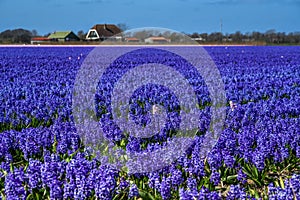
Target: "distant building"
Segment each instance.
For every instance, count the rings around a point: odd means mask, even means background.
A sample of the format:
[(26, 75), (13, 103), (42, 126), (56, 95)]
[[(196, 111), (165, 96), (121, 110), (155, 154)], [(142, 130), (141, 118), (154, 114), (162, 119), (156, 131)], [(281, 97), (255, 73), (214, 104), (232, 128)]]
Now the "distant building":
[(141, 41), (137, 38), (133, 37), (127, 37), (126, 39), (125, 37), (125, 42), (132, 43), (136, 42), (140, 42)]
[(48, 42), (51, 40), (47, 37), (33, 37), (31, 40), (31, 44), (39, 44), (47, 42)]
[(191, 38), (191, 40), (198, 41), (205, 41), (205, 39), (201, 37), (197, 37), (195, 38)]
[[(242, 42), (250, 42), (255, 40), (248, 38), (244, 38), (243, 37)], [(274, 42), (274, 41), (275, 40), (271, 41)]]
[(48, 38), (51, 41), (65, 42), (70, 41), (78, 41), (81, 39), (78, 36), (71, 31), (58, 31), (56, 32), (55, 32), (49, 35)]
[(120, 28), (113, 24), (96, 24), (98, 25), (94, 25), (88, 32), (86, 36), (86, 40), (94, 41), (98, 40), (102, 41), (107, 39), (115, 41), (116, 40), (120, 40), (122, 39), (121, 32), (122, 32)]
[(154, 43), (156, 44), (160, 44), (169, 43), (172, 41), (169, 39), (164, 38), (166, 37), (150, 37), (145, 39), (145, 43), (154, 44)]
[(221, 40), (224, 42), (232, 42), (233, 41), (231, 37), (226, 37)]

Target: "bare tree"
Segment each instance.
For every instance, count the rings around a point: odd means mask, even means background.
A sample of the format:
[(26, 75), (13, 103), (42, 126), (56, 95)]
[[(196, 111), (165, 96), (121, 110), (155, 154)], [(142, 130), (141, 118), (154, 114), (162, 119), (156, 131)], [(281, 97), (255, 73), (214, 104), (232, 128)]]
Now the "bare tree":
[(135, 37), (143, 41), (145, 39), (151, 36), (152, 36), (152, 31), (146, 30), (140, 30), (142, 31), (134, 32), (133, 37)]
[(43, 36), (46, 37), (47, 37), (51, 35), (51, 33), (48, 33)]
[(32, 36), (35, 37), (38, 35), (37, 29), (36, 31), (34, 28), (31, 32)]
[(85, 34), (83, 30), (79, 30), (81, 31), (78, 31), (77, 36), (81, 39), (79, 40), (84, 40), (86, 36), (86, 32)]
[(125, 31), (129, 29), (129, 26), (125, 23), (120, 23), (116, 25), (123, 31)]

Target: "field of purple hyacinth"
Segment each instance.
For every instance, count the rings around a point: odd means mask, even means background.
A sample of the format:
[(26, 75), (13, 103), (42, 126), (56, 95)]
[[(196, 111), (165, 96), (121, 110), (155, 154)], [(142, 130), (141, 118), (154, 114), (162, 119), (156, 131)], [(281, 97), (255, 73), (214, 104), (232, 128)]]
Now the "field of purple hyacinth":
[[(150, 120), (149, 115), (153, 105), (160, 105), (166, 113), (165, 126), (156, 134), (149, 138), (137, 138), (122, 132), (114, 122), (111, 105), (111, 92), (114, 82), (130, 69), (144, 63), (159, 63), (170, 66), (181, 73), (192, 86), (197, 96), (198, 108), (201, 112), (197, 133), (192, 144), (185, 153), (169, 165), (155, 171), (142, 173), (132, 173), (115, 168), (109, 161), (109, 156), (97, 157), (90, 148), (85, 145), (77, 131), (72, 113), (72, 103), (73, 87), (77, 73), (88, 54), (94, 49), (90, 47), (0, 47), (0, 199), (165, 199), (292, 199), (300, 199), (300, 46), (234, 46), (220, 47), (205, 47), (220, 72), (226, 94), (226, 117), (222, 131), (217, 143), (204, 159), (200, 156), (201, 146), (209, 129), (211, 117), (211, 101), (206, 84), (193, 68), (175, 56), (154, 48), (134, 51), (113, 63), (103, 77), (99, 77), (99, 81), (95, 94), (95, 113), (105, 137), (112, 147), (118, 147), (129, 153), (140, 152), (150, 152), (162, 147), (172, 138), (177, 136), (180, 122), (180, 107), (178, 99), (171, 90), (160, 85), (150, 84), (141, 87), (133, 93), (129, 103), (129, 115), (137, 125), (146, 126)], [(185, 47), (187, 51), (196, 52), (198, 47)], [(229, 101), (234, 101), (235, 107), (231, 109)], [(107, 51), (114, 51), (114, 48), (105, 47)]]

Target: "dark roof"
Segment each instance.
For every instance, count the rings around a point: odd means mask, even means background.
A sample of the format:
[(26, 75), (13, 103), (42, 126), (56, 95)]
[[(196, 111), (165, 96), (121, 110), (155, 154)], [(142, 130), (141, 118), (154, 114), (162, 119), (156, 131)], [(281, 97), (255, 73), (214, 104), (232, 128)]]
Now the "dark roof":
[(92, 29), (95, 29), (97, 32), (100, 38), (101, 37), (109, 37), (113, 36), (122, 32), (121, 29), (116, 26), (117, 25), (111, 24), (98, 24), (94, 26), (93, 25)]

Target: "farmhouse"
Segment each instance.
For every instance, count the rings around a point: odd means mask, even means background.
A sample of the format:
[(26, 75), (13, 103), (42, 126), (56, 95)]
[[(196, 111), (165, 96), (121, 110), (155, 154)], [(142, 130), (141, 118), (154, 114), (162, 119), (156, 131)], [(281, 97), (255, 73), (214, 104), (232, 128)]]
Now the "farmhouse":
[(71, 31), (59, 31), (55, 32), (49, 35), (48, 39), (52, 41), (57, 41), (61, 42), (70, 41), (78, 41), (81, 39), (78, 36)]
[(169, 39), (164, 38), (166, 37), (150, 37), (145, 39), (145, 43), (149, 43), (151, 44), (156, 43), (161, 44), (165, 43), (169, 43), (172, 41)]
[(96, 24), (98, 25), (94, 25), (88, 32), (86, 36), (86, 40), (99, 40), (101, 41), (109, 39), (110, 40), (117, 41), (115, 40), (120, 40), (122, 39), (121, 32), (122, 32), (120, 28), (113, 24)]

